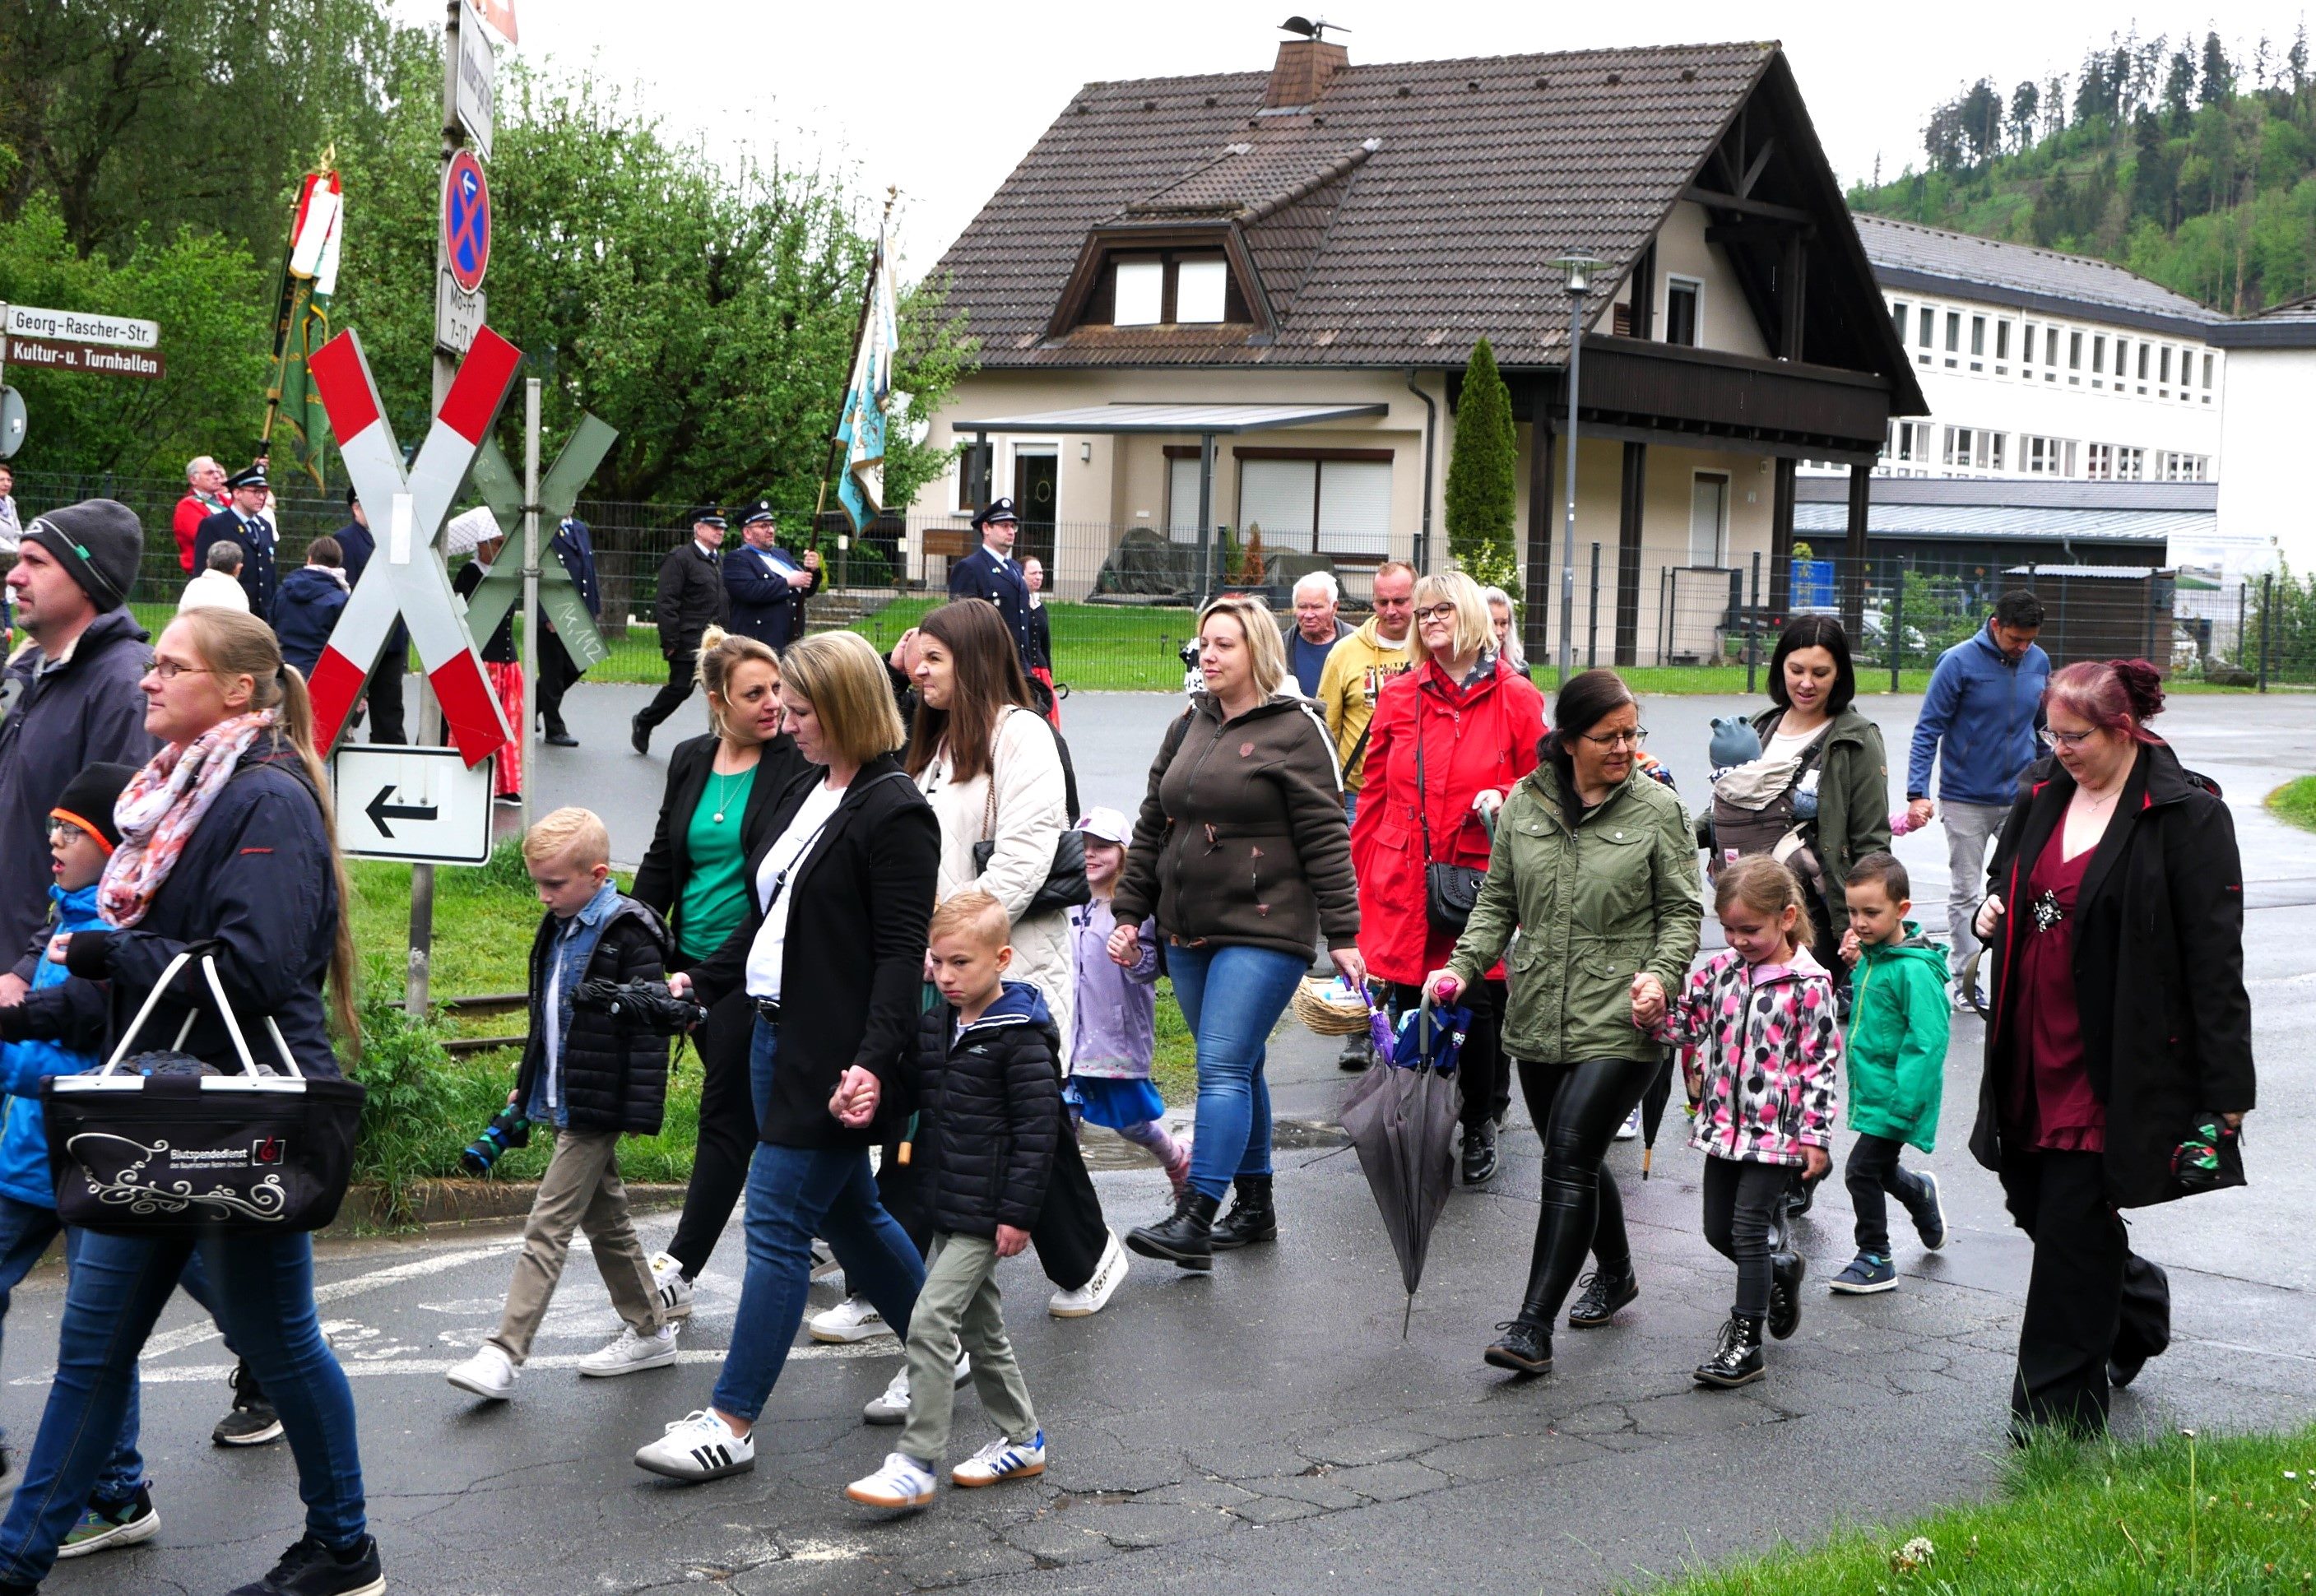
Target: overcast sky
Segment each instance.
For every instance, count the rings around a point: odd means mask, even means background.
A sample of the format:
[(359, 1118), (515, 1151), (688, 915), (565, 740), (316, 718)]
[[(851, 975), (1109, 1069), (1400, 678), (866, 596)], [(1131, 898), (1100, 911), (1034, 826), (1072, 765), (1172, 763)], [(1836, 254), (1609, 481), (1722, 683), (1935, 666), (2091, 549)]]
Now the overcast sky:
[[(561, 72), (587, 72), (628, 88), (675, 132), (704, 137), (712, 151), (848, 168), (860, 190), (901, 189), (898, 245), (910, 276), (928, 269), (1083, 82), (1269, 67), (1282, 35), (1274, 25), (1305, 0), (1257, 5), (1207, 0), (1121, 5), (1015, 0), (932, 4), (909, 0), (831, 6), (715, 0), (640, 5), (633, 0), (516, 0), (523, 58)], [(1881, 169), (1886, 179), (1916, 160), (1927, 108), (1983, 74), (2003, 88), (2074, 66), (2089, 43), (2131, 23), (2125, 8), (2076, 0), (1948, 0), (1935, 7), (1839, 4), (1752, 4), (1669, 0), (1634, 11), (1468, 0), (1448, 5), (1398, 0), (1347, 0), (1323, 13), (1351, 30), (1339, 37), (1356, 63), (1753, 38), (1783, 40), (1824, 145), (1845, 183)], [(2304, 10), (2287, 0), (2241, 0), (2221, 12), (2138, 19), (2142, 35), (2216, 28), (2244, 57), (2264, 31), (2280, 57)], [(394, 0), (405, 21), (439, 27), (441, 0)]]

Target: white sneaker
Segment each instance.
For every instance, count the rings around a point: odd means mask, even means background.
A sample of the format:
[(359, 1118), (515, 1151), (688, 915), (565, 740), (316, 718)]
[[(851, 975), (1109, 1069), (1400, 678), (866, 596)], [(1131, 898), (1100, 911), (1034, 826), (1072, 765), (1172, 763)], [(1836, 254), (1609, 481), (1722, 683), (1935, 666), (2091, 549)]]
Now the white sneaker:
[(876, 1507), (894, 1510), (921, 1507), (932, 1502), (938, 1482), (930, 1471), (907, 1456), (896, 1452), (888, 1455), (883, 1467), (872, 1475), (849, 1484), (843, 1493), (848, 1500)]
[(681, 1420), (666, 1425), (663, 1437), (637, 1450), (634, 1461), (641, 1469), (686, 1483), (699, 1483), (752, 1470), (753, 1463), (753, 1431), (747, 1435), (737, 1435), (712, 1409), (693, 1412)]
[(582, 1377), (610, 1378), (672, 1366), (677, 1361), (677, 1338), (674, 1325), (664, 1325), (652, 1336), (638, 1336), (631, 1327), (624, 1326), (619, 1337), (601, 1350), (582, 1359), (576, 1368)]
[[(910, 1382), (905, 1366), (893, 1377), (883, 1393), (864, 1405), (864, 1420), (870, 1424), (893, 1425), (904, 1422), (908, 1414)], [(970, 1355), (961, 1352), (956, 1365), (955, 1384), (961, 1388), (970, 1380)]]
[(1637, 1106), (1615, 1133), (1614, 1140), (1626, 1141), (1636, 1139), (1641, 1133), (1641, 1110)]
[(1093, 1276), (1080, 1288), (1056, 1292), (1049, 1300), (1049, 1315), (1058, 1318), (1075, 1318), (1090, 1316), (1102, 1310), (1128, 1274), (1129, 1259), (1114, 1231), (1109, 1232), (1105, 1248)]
[(519, 1374), (509, 1355), (494, 1343), (485, 1343), (471, 1357), (450, 1369), (444, 1377), (452, 1386), (493, 1402), (509, 1399)]
[(812, 1338), (818, 1342), (839, 1344), (853, 1344), (894, 1333), (873, 1305), (866, 1297), (853, 1296), (811, 1317), (807, 1324)]
[(1042, 1428), (1030, 1441), (1017, 1443), (1001, 1436), (951, 1469), (951, 1483), (957, 1486), (971, 1488), (993, 1485), (1006, 1480), (1033, 1477), (1045, 1472), (1047, 1449)]
[(653, 1256), (649, 1262), (656, 1299), (664, 1318), (679, 1319), (688, 1317), (692, 1313), (693, 1284), (682, 1275), (680, 1262), (664, 1251)]

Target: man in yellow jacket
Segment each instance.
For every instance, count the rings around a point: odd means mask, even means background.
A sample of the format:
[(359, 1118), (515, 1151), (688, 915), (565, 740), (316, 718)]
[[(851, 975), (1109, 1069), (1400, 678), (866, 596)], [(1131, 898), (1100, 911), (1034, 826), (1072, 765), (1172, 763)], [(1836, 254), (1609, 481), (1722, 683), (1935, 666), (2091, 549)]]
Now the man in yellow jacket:
[(1409, 564), (1393, 559), (1378, 566), (1374, 582), (1374, 615), (1333, 646), (1323, 669), (1314, 700), (1333, 736), (1344, 779), (1347, 820), (1354, 812), (1361, 786), (1368, 727), (1379, 693), (1387, 680), (1412, 668), (1412, 593), (1417, 575)]

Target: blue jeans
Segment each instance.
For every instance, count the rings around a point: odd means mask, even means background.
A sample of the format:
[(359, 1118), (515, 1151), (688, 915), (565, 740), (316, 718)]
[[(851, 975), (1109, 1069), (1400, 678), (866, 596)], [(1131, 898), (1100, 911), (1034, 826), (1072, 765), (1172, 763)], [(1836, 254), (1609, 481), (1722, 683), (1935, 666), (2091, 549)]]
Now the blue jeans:
[(58, 1544), (76, 1520), (117, 1445), (127, 1415), (138, 1356), (196, 1249), (214, 1293), (214, 1309), (277, 1409), (296, 1459), (308, 1534), (338, 1550), (358, 1544), (367, 1531), (354, 1411), (346, 1378), (322, 1336), (314, 1299), (310, 1236), (300, 1233), (142, 1238), (86, 1233), (70, 1269), (54, 1380), (20, 1487), (0, 1528), (0, 1581), (37, 1585), (51, 1568)]
[[(879, 1201), (864, 1148), (851, 1146), (812, 1148), (758, 1143), (751, 1162), (745, 1194), (745, 1268), (741, 1297), (726, 1360), (710, 1401), (717, 1411), (752, 1422), (760, 1415), (779, 1376), (802, 1319), (810, 1287), (811, 1243), (815, 1235), (826, 1241), (844, 1271), (848, 1291), (868, 1297), (903, 1343), (925, 1269), (917, 1249)], [(759, 1016), (751, 1042), (751, 1082), (759, 1108), (767, 1101), (778, 1050), (778, 1029)]]
[(1198, 1084), (1189, 1184), (1219, 1201), (1236, 1176), (1259, 1177), (1271, 1174), (1272, 1122), (1265, 1068), (1267, 1039), (1311, 962), (1307, 957), (1242, 944), (1218, 947), (1169, 946), (1166, 958), (1178, 1001), (1195, 1039)]
[[(0, 1323), (4, 1323), (11, 1294), (40, 1260), (61, 1227), (55, 1209), (24, 1202), (0, 1193)], [(101, 1470), (90, 1493), (93, 1500), (111, 1506), (131, 1500), (145, 1483), (144, 1467), (138, 1448), (139, 1431), (139, 1389), (132, 1370), (124, 1418), (113, 1452)], [(64, 1233), (68, 1266), (76, 1268), (85, 1233), (76, 1229)]]

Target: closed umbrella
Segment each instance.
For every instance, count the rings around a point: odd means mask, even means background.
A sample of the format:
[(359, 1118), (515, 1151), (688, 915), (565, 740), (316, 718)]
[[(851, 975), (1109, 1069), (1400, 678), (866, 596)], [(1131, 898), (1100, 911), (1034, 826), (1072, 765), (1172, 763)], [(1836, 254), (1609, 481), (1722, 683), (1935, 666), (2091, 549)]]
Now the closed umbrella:
[(1403, 1027), (1394, 1047), (1353, 1085), (1340, 1119), (1359, 1157), (1401, 1268), (1407, 1302), (1402, 1325), (1404, 1339), (1433, 1228), (1453, 1186), (1453, 1132), (1460, 1114), (1461, 1093), (1453, 1071), (1471, 1018), (1467, 1008), (1434, 1012), (1428, 999)]
[(1662, 1065), (1657, 1075), (1646, 1091), (1641, 1103), (1643, 1147), (1642, 1177), (1645, 1182), (1650, 1177), (1654, 1146), (1669, 1101), (1673, 1074), (1673, 1051), (1668, 1048), (1663, 1051)]

